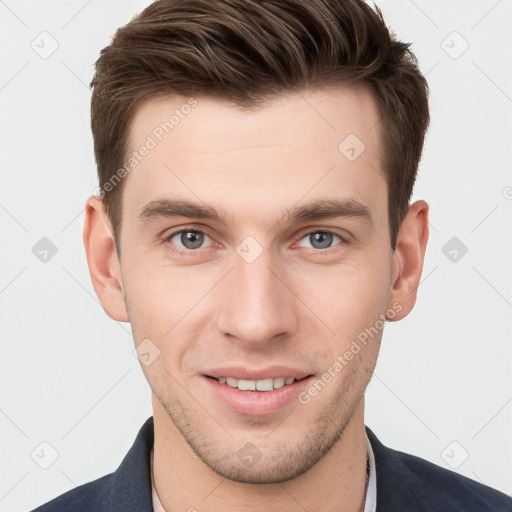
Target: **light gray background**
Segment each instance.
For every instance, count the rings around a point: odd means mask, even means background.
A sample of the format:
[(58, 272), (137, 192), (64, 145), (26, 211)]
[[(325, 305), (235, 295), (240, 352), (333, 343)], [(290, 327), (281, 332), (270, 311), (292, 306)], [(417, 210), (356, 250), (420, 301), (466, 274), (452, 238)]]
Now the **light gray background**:
[[(1, 128), (1, 167), (0, 216), (2, 235), (0, 268), (1, 390), (0, 422), (1, 434), (0, 511), (25, 511), (67, 490), (115, 470), (130, 447), (142, 423), (152, 414), (149, 389), (134, 353), (130, 325), (109, 320), (99, 304), (90, 281), (82, 241), (83, 205), (97, 183), (89, 121), (90, 82), (94, 61), (117, 29), (151, 2), (147, 1), (26, 1), (0, 0), (2, 65), (0, 79)], [(379, 1), (387, 22), (402, 40), (410, 42), (430, 85), (432, 119), (414, 197), (426, 199), (431, 207), (431, 235), (416, 309), (404, 321), (386, 326), (378, 367), (367, 391), (366, 422), (386, 445), (421, 457), (511, 494), (512, 426), (511, 346), (512, 316), (512, 221), (512, 116), (511, 37), (512, 5), (511, 0), (454, 1)], [(42, 237), (48, 237), (59, 251), (42, 263), (31, 250)], [(41, 442), (48, 442), (59, 456), (46, 470), (39, 466), (52, 463), (53, 449)], [(442, 249), (453, 236), (458, 246)], [(469, 250), (462, 257), (460, 242)]]

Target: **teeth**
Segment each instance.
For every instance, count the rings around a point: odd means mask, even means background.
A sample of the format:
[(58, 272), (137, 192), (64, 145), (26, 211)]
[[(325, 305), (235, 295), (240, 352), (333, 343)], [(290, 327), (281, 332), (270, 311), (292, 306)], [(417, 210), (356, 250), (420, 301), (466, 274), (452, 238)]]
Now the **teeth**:
[[(272, 378), (267, 378), (269, 379), (266, 379), (255, 381), (255, 388), (259, 391), (271, 391), (274, 387), (274, 383)], [(239, 387), (240, 389), (240, 384)]]
[(224, 383), (231, 387), (237, 388), (241, 390), (264, 391), (269, 391), (280, 388), (286, 385), (292, 384), (295, 380), (295, 378), (270, 378), (259, 380), (236, 379), (229, 377), (221, 377), (217, 379), (220, 383)]
[(252, 380), (245, 380), (242, 379), (238, 380), (238, 389), (243, 390), (256, 390), (256, 381)]
[(276, 388), (280, 388), (284, 386), (285, 382), (285, 378), (275, 378), (274, 381), (274, 389)]

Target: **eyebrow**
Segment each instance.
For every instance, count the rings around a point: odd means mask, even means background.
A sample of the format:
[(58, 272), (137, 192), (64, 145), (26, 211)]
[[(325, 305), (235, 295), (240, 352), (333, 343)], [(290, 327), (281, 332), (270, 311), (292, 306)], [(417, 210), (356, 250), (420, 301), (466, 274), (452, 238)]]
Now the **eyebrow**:
[[(300, 206), (296, 206), (282, 213), (277, 224), (282, 223), (283, 219), (290, 224), (340, 217), (358, 218), (372, 225), (373, 221), (370, 209), (358, 201), (351, 199), (320, 199)], [(181, 199), (158, 198), (146, 204), (141, 210), (137, 217), (138, 222), (147, 223), (157, 220), (181, 217), (209, 220), (228, 225), (234, 217), (223, 210), (219, 211), (204, 203), (197, 203)]]
[(346, 200), (334, 199), (324, 199), (308, 203), (302, 206), (293, 208), (283, 216), (288, 223), (295, 223), (320, 220), (329, 218), (348, 217), (359, 218), (371, 224), (373, 223), (370, 209), (358, 201), (351, 199)]

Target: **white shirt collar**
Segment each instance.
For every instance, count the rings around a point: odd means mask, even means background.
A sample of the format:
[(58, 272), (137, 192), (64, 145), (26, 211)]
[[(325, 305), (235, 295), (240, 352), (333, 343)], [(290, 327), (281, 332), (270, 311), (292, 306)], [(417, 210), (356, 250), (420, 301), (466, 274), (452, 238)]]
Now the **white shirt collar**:
[(366, 436), (366, 444), (369, 461), (370, 470), (369, 475), (369, 479), (364, 509), (364, 512), (376, 512), (377, 492), (377, 483), (375, 461), (373, 450), (371, 444), (367, 435)]
[[(374, 455), (372, 447), (367, 435), (366, 436), (366, 441), (367, 453), (369, 460), (370, 471), (365, 503), (364, 512), (376, 512), (377, 487), (375, 463)], [(153, 449), (151, 452), (151, 473), (153, 506), (154, 512), (166, 512), (159, 499), (153, 480)]]

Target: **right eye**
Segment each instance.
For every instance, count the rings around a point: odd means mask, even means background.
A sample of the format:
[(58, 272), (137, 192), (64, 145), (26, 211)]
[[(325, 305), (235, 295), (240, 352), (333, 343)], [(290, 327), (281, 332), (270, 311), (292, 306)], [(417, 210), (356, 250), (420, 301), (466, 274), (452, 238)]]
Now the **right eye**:
[[(188, 251), (196, 252), (196, 249), (200, 249), (206, 239), (212, 240), (204, 231), (196, 229), (188, 229), (184, 228), (174, 232), (164, 238), (168, 241), (180, 249)], [(183, 255), (185, 251), (181, 250), (176, 252)]]

